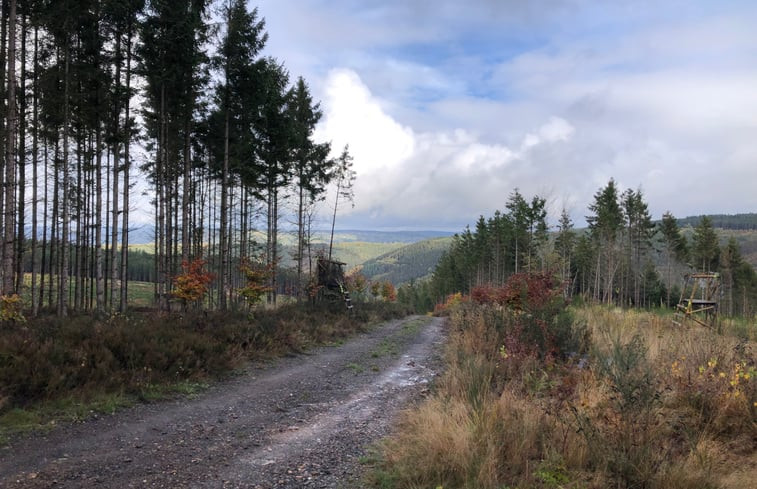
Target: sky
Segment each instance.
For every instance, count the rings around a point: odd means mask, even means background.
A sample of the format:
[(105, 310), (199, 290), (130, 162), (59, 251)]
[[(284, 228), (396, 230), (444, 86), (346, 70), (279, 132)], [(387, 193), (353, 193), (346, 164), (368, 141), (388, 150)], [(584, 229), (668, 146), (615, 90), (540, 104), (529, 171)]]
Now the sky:
[(757, 1), (542, 0), (261, 0), (251, 4), (265, 20), (269, 38), (264, 54), (283, 60), (293, 80), (302, 75), (324, 111), (314, 137), (319, 141), (330, 141), (335, 154), (348, 144), (357, 174), (354, 207), (341, 206), (336, 227), (344, 229), (433, 229), (457, 231), (502, 209), (516, 187), (528, 200), (536, 194), (547, 199), (553, 226), (564, 207), (579, 228), (584, 226), (594, 194), (613, 177), (621, 189), (641, 189), (655, 220), (668, 210), (678, 217), (703, 214), (757, 212)]

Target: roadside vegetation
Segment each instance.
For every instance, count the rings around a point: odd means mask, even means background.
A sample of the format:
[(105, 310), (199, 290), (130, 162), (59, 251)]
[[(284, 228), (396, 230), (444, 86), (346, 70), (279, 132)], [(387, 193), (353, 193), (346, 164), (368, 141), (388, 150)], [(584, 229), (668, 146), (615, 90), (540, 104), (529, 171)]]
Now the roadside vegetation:
[(370, 327), (374, 322), (408, 315), (407, 309), (395, 303), (375, 302), (359, 304), (347, 315), (343, 304), (291, 305), (249, 312), (217, 312), (182, 314), (131, 313), (100, 318), (84, 315), (62, 318), (50, 316), (37, 318), (33, 326), (18, 324), (0, 327), (0, 441), (15, 432), (36, 428), (61, 420), (81, 419), (97, 412), (111, 412), (120, 406), (157, 399), (176, 394), (192, 394), (209, 382), (230, 374), (250, 361), (295, 352), (301, 352), (314, 345), (332, 343)]
[(721, 334), (702, 327), (675, 327), (667, 314), (622, 309), (603, 305), (567, 305), (560, 282), (548, 275), (517, 274), (500, 287), (474, 287), (470, 295), (452, 294), (436, 312), (449, 315), (450, 337), (445, 355), (446, 368), (431, 396), (402, 417), (394, 435), (381, 444), (372, 460), (367, 485), (380, 488), (676, 488), (748, 488), (757, 478), (757, 371), (757, 324), (741, 321), (725, 321)]

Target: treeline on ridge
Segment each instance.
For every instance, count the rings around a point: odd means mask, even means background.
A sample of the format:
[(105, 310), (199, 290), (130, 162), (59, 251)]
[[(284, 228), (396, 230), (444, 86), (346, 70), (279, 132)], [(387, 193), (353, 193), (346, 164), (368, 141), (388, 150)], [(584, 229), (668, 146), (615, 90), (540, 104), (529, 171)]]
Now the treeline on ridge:
[(601, 303), (640, 307), (669, 306), (676, 304), (680, 297), (680, 286), (684, 274), (694, 271), (719, 272), (723, 293), (720, 310), (727, 315), (753, 316), (757, 302), (757, 272), (743, 257), (737, 240), (732, 237), (722, 246), (709, 216), (700, 217), (689, 240), (681, 230), (678, 220), (667, 211), (657, 223), (653, 222), (641, 189), (620, 191), (612, 178), (606, 186), (598, 190), (588, 210), (586, 232), (577, 232), (567, 212), (563, 210), (556, 229), (550, 236), (543, 199), (537, 196), (527, 201), (516, 188), (506, 203), (506, 212), (497, 212), (488, 219), (481, 217), (474, 227), (455, 235), (449, 251), (442, 256), (430, 282), (411, 291), (399, 289), (402, 297), (429, 294), (434, 301), (441, 301), (446, 295), (459, 292), (469, 294), (475, 286), (503, 284), (510, 275), (520, 272), (553, 272), (563, 281), (566, 297), (579, 296)]
[[(740, 230), (757, 230), (757, 213), (742, 213), (733, 215), (721, 214), (712, 214), (707, 216), (710, 220), (713, 227), (721, 229)], [(691, 216), (677, 219), (677, 223), (681, 227), (689, 226), (694, 227), (698, 226), (701, 221), (705, 216)]]

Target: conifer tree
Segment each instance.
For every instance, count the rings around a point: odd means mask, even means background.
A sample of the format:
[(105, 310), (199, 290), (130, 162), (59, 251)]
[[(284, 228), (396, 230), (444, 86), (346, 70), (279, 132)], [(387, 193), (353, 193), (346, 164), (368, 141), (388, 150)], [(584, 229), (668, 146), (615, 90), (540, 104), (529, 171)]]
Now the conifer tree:
[(659, 227), (666, 260), (666, 302), (669, 306), (671, 302), (670, 292), (673, 285), (672, 280), (672, 267), (674, 260), (680, 262), (684, 262), (688, 252), (686, 238), (682, 235), (676, 219), (668, 210), (663, 214)]
[(301, 296), (303, 289), (303, 282), (302, 278), (304, 255), (306, 244), (306, 228), (305, 217), (307, 203), (319, 200), (324, 193), (332, 175), (331, 171), (334, 161), (328, 158), (330, 147), (329, 143), (316, 144), (312, 139), (315, 127), (322, 116), (320, 104), (314, 102), (304, 79), (300, 77), (293, 88), (290, 108), (293, 126), (293, 158), (297, 204), (297, 249), (295, 254), (297, 274), (297, 296)]
[(221, 71), (223, 81), (217, 88), (217, 98), (218, 111), (215, 120), (223, 124), (223, 150), (222, 157), (219, 243), (220, 267), (219, 307), (224, 310), (227, 306), (227, 297), (230, 271), (229, 222), (229, 193), (232, 171), (240, 175), (246, 175), (247, 171), (244, 167), (250, 165), (255, 158), (253, 137), (257, 120), (252, 115), (259, 113), (263, 81), (257, 56), (267, 40), (264, 30), (265, 22), (257, 19), (257, 10), (248, 11), (245, 0), (235, 0), (226, 7), (226, 33), (217, 56), (213, 60), (214, 66)]
[(692, 240), (691, 255), (694, 266), (704, 272), (708, 272), (716, 269), (720, 252), (717, 234), (713, 228), (711, 219), (707, 216), (702, 216), (701, 220), (695, 228)]
[[(557, 228), (558, 230), (555, 239), (555, 250), (560, 258), (560, 269), (561, 279), (564, 283), (570, 280), (571, 270), (571, 259), (575, 245), (576, 237), (573, 228), (573, 223), (565, 208), (563, 208)], [(570, 285), (566, 285), (566, 291), (571, 290)]]
[(623, 225), (623, 212), (619, 202), (618, 190), (615, 181), (611, 178), (606, 186), (597, 191), (594, 197), (594, 202), (588, 207), (593, 214), (586, 217), (592, 237), (598, 249), (594, 283), (595, 297), (606, 303), (610, 303), (613, 297), (613, 292), (615, 277), (619, 263), (618, 237)]

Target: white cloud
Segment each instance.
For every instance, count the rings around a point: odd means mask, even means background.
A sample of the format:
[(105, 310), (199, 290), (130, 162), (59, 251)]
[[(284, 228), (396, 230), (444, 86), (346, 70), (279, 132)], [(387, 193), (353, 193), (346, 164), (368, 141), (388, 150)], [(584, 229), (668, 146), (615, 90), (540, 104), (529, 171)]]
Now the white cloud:
[(384, 113), (379, 100), (374, 98), (355, 72), (345, 69), (335, 69), (330, 74), (326, 83), (326, 116), (316, 131), (315, 138), (319, 140), (330, 140), (335, 152), (340, 152), (344, 145), (350, 145), (350, 153), (354, 156), (356, 169), (362, 173), (377, 174), (388, 168), (392, 168), (408, 158), (414, 151), (415, 139), (412, 130), (401, 125)]
[(536, 2), (475, 0), (470, 2), (381, 1), (263, 0), (259, 12), (268, 19), (271, 52), (285, 61), (295, 75), (305, 75), (326, 114), (318, 130), (319, 138), (333, 140), (335, 152), (349, 142), (358, 172), (356, 207), (349, 218), (364, 226), (413, 224), (437, 228), (446, 222), (457, 228), (502, 206), (516, 185), (524, 194), (538, 193), (567, 204), (579, 226), (595, 191), (613, 176), (623, 188), (642, 186), (656, 218), (667, 208), (680, 216), (706, 212), (745, 212), (757, 210), (757, 194), (752, 188), (757, 179), (757, 38), (753, 35), (757, 9), (753, 2), (655, 2), (628, 0), (601, 3), (578, 0)]
[(549, 147), (568, 141), (575, 130), (567, 120), (553, 116), (530, 133), (513, 149), (502, 142), (492, 143), (483, 142), (475, 133), (462, 129), (417, 133), (397, 122), (382, 109), (382, 104), (368, 89), (355, 72), (340, 68), (330, 74), (326, 82), (325, 116), (317, 131), (318, 140), (331, 140), (336, 153), (345, 144), (349, 144), (358, 176), (355, 189), (356, 203), (354, 210), (345, 210), (345, 216), (352, 216), (349, 225), (363, 227), (426, 223), (457, 225), (468, 221), (479, 213), (487, 213), (503, 207), (509, 193), (517, 186), (527, 192), (535, 192), (544, 186), (542, 180), (520, 181), (519, 176), (538, 174), (538, 163), (533, 157), (536, 149)]

